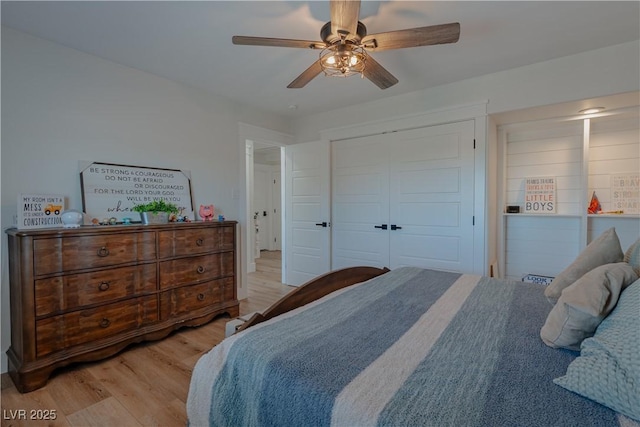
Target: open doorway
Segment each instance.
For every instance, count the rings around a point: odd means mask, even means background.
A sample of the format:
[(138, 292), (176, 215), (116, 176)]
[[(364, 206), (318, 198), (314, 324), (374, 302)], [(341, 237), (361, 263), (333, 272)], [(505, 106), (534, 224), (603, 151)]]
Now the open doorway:
[(251, 212), (253, 220), (253, 258), (256, 271), (266, 272), (272, 277), (276, 277), (280, 280), (282, 273), (282, 215), (281, 202), (282, 198), (281, 187), (281, 147), (271, 145), (267, 143), (254, 142), (253, 157), (253, 182)]
[[(255, 235), (254, 216), (256, 211), (253, 207), (254, 179), (254, 146), (260, 149), (270, 147), (282, 148), (293, 143), (293, 138), (289, 135), (263, 128), (239, 122), (239, 138), (238, 138), (240, 154), (239, 170), (240, 188), (238, 192), (239, 222), (240, 243), (237, 255), (239, 260), (238, 267), (238, 274), (239, 278), (237, 291), (238, 299), (244, 299), (248, 297), (248, 275), (255, 271)], [(279, 282), (283, 282), (282, 274), (284, 270), (283, 265), (287, 257), (282, 257), (280, 268)], [(283, 238), (281, 238), (282, 252), (286, 253), (287, 249)], [(279, 232), (284, 236), (284, 229)], [(286, 216), (283, 210), (280, 215)]]

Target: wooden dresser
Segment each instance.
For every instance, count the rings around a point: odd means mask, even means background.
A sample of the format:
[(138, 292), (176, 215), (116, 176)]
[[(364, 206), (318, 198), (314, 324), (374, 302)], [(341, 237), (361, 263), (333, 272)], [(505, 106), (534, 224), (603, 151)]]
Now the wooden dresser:
[(53, 369), (75, 362), (98, 360), (114, 354), (132, 343), (162, 338), (178, 327), (201, 325), (224, 313), (234, 317), (240, 315), (236, 291), (236, 221), (177, 223), (162, 225), (88, 226), (70, 229), (7, 230), (9, 247), (11, 322), (11, 346), (7, 352), (10, 375), (19, 391), (28, 392), (44, 386)]

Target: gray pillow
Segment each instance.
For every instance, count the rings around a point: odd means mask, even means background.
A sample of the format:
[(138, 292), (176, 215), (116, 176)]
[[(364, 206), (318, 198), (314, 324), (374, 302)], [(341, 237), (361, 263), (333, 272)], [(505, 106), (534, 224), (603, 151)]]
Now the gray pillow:
[(620, 296), (617, 306), (609, 316), (601, 323), (593, 337), (585, 339), (582, 345), (581, 354), (569, 365), (566, 375), (554, 380), (555, 384), (593, 400), (640, 422), (640, 314), (640, 279), (624, 290)]
[(613, 227), (604, 232), (596, 239), (591, 242), (568, 267), (559, 274), (545, 290), (545, 295), (551, 303), (555, 305), (560, 296), (562, 291), (591, 270), (604, 264), (617, 263), (623, 260), (623, 254), (619, 239)]
[(622, 262), (613, 264), (608, 264), (597, 267), (563, 290), (557, 304), (552, 308), (540, 333), (542, 340), (549, 346), (555, 348), (565, 348), (578, 351), (583, 340), (592, 336), (601, 322), (616, 307), (621, 291), (639, 278), (629, 264)]
[(629, 263), (634, 269), (636, 273), (640, 276), (640, 237), (637, 241), (628, 248), (624, 255), (623, 261)]

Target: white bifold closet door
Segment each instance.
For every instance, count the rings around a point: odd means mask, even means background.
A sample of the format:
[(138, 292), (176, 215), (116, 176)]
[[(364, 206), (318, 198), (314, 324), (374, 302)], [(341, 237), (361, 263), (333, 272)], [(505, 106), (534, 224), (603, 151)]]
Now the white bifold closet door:
[(408, 265), (462, 272), (473, 270), (474, 184), (474, 121), (466, 121), (333, 142), (332, 150), (332, 269), (361, 265), (395, 268)]

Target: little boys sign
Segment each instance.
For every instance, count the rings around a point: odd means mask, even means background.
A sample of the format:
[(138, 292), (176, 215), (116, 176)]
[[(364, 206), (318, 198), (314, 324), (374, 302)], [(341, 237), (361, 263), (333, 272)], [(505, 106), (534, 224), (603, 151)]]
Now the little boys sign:
[(556, 190), (555, 177), (530, 177), (525, 179), (525, 213), (556, 213)]
[(64, 210), (64, 197), (60, 195), (36, 194), (19, 194), (18, 199), (18, 220), (17, 227), (21, 229), (29, 229), (55, 227), (63, 225), (61, 218), (61, 214)]

